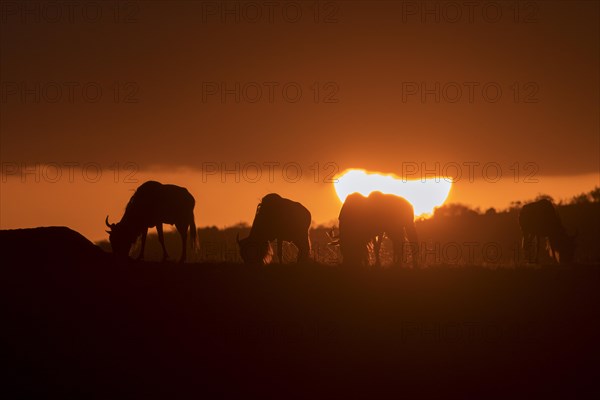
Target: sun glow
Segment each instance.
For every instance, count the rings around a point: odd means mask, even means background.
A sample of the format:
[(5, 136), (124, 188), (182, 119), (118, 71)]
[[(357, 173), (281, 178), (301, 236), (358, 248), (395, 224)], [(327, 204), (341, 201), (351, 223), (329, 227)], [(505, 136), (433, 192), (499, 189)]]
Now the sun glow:
[(372, 191), (380, 191), (386, 194), (392, 194), (404, 197), (407, 200), (414, 206), (415, 216), (421, 216), (433, 213), (434, 208), (442, 205), (448, 197), (452, 184), (450, 180), (442, 177), (414, 180), (406, 180), (391, 174), (369, 173), (364, 170), (356, 169), (351, 169), (344, 172), (335, 179), (334, 186), (337, 194), (340, 200), (344, 202), (347, 196), (352, 193), (357, 192), (367, 197)]

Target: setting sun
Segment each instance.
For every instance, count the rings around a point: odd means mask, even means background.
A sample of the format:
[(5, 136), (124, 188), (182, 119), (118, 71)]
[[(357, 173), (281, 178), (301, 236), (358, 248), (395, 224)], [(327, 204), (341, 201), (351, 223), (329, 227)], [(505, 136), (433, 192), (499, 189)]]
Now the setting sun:
[(442, 205), (448, 197), (452, 184), (448, 179), (440, 178), (435, 178), (415, 180), (405, 180), (392, 174), (369, 173), (364, 170), (356, 169), (350, 169), (338, 176), (334, 185), (338, 197), (343, 202), (350, 193), (358, 192), (367, 197), (372, 191), (380, 191), (387, 194), (394, 194), (405, 198), (414, 206), (415, 216), (432, 213), (434, 208)]

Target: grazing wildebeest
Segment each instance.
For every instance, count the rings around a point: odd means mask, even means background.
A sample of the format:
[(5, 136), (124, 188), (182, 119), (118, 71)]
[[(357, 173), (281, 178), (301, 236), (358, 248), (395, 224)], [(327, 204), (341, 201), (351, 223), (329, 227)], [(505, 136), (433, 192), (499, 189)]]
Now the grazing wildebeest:
[(282, 249), (283, 241), (292, 242), (298, 249), (297, 262), (307, 261), (310, 254), (309, 230), (311, 222), (311, 213), (301, 204), (282, 197), (274, 192), (263, 197), (257, 208), (254, 220), (248, 237), (240, 240), (238, 235), (237, 241), (240, 249), (240, 256), (246, 264), (266, 264), (270, 262), (272, 255), (272, 251), (269, 241), (277, 239), (277, 253), (280, 263), (283, 263), (283, 253)]
[[(333, 243), (340, 246), (340, 250), (343, 262), (347, 263), (352, 260), (361, 264), (369, 264), (369, 247), (372, 247), (378, 236), (382, 233), (371, 221), (370, 209), (368, 199), (359, 193), (353, 193), (348, 196), (342, 206), (339, 216), (339, 235), (335, 239)], [(375, 254), (378, 259), (379, 246), (377, 246)]]
[(522, 208), (519, 215), (519, 222), (523, 236), (522, 245), (527, 262), (532, 262), (532, 249), (535, 241), (535, 253), (533, 257), (533, 262), (537, 263), (544, 238), (548, 239), (550, 249), (552, 256), (556, 262), (563, 264), (567, 264), (573, 261), (575, 246), (575, 236), (568, 235), (553, 204), (548, 199), (543, 199), (538, 201), (526, 204)]
[(141, 185), (136, 191), (127, 205), (123, 218), (117, 224), (109, 224), (107, 215), (105, 223), (111, 230), (107, 231), (113, 252), (119, 256), (128, 256), (131, 247), (141, 234), (142, 240), (141, 249), (138, 259), (143, 259), (146, 237), (149, 228), (156, 227), (159, 239), (163, 252), (163, 261), (169, 256), (165, 247), (162, 224), (165, 223), (175, 225), (182, 239), (182, 253), (179, 263), (186, 260), (187, 232), (189, 226), (192, 246), (196, 248), (196, 228), (193, 211), (195, 204), (195, 199), (185, 188), (174, 185), (164, 184), (154, 181), (148, 181)]
[(379, 251), (384, 235), (393, 242), (393, 264), (401, 263), (402, 251), (404, 244), (408, 240), (411, 252), (413, 266), (418, 267), (418, 239), (414, 221), (414, 212), (413, 207), (408, 201), (401, 197), (376, 191), (365, 197), (358, 193), (354, 193), (348, 196), (342, 207), (339, 217), (339, 243), (343, 261), (347, 264), (355, 263), (368, 264), (370, 246), (375, 252), (376, 264), (379, 264)]

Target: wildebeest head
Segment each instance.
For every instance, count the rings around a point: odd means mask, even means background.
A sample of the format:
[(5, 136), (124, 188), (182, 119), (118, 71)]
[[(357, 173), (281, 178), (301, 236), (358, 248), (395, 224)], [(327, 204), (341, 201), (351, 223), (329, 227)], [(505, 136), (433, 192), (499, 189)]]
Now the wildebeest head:
[(328, 245), (339, 248), (342, 256), (343, 262), (348, 263), (355, 262), (357, 263), (368, 262), (369, 254), (369, 250), (372, 246), (371, 238), (366, 236), (357, 238), (356, 236), (345, 237), (343, 248), (341, 242), (340, 235), (336, 235), (334, 229), (329, 232), (325, 232), (329, 240)]
[(558, 253), (558, 260), (560, 264), (569, 264), (573, 261), (574, 257), (576, 244), (575, 242), (577, 235), (577, 231), (574, 235), (570, 235), (564, 232), (557, 241), (556, 245), (556, 249)]
[(268, 241), (257, 241), (250, 237), (247, 237), (243, 239), (239, 239), (239, 233), (236, 238), (240, 251), (240, 255), (245, 264), (268, 264), (271, 260), (273, 255), (273, 251)]
[(111, 229), (106, 231), (109, 235), (109, 241), (111, 245), (112, 250), (114, 254), (120, 257), (128, 257), (131, 247), (137, 238), (136, 234), (129, 229), (125, 226), (120, 223), (116, 223), (110, 224), (107, 216), (105, 220), (105, 225)]

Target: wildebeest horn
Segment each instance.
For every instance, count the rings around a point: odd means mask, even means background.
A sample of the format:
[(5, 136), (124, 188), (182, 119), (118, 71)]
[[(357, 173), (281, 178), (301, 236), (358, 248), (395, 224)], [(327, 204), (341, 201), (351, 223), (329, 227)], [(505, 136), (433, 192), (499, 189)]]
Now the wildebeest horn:
[(107, 214), (105, 221), (106, 226), (112, 229), (114, 228), (115, 224), (110, 224), (108, 220), (108, 216)]

